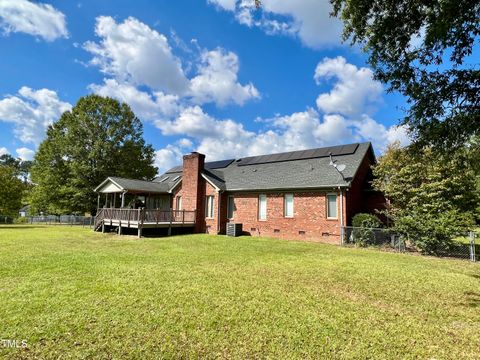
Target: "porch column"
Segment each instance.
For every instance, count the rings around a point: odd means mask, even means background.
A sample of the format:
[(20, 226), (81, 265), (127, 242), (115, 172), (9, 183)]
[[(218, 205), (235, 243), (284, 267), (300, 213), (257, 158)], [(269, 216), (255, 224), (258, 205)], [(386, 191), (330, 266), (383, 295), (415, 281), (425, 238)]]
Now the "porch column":
[(125, 206), (125, 192), (122, 192), (121, 199), (121, 208), (124, 208)]
[(113, 208), (117, 207), (116, 206), (116, 193), (113, 193)]
[(105, 198), (105, 207), (108, 207), (108, 193), (106, 193)]
[(100, 192), (97, 197), (97, 209), (101, 208), (100, 207)]

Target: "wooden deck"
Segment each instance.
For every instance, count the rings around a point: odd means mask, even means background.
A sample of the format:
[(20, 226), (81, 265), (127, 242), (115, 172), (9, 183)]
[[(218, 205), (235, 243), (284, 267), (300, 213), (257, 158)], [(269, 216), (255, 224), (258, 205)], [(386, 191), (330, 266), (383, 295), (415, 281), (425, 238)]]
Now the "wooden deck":
[(134, 228), (138, 229), (138, 235), (140, 238), (142, 229), (147, 228), (168, 228), (170, 233), (172, 227), (192, 227), (195, 225), (196, 211), (176, 210), (131, 209), (106, 208), (100, 208), (96, 213), (94, 231), (105, 230), (105, 226), (112, 226), (118, 228), (118, 233), (122, 234), (122, 228)]

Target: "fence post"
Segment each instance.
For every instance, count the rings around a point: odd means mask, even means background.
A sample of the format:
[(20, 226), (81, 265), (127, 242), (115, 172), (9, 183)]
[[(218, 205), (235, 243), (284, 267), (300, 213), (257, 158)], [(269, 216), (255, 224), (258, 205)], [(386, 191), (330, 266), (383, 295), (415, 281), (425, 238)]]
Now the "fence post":
[(475, 233), (473, 232), (469, 232), (470, 246), (470, 261), (474, 262), (476, 261), (475, 246)]

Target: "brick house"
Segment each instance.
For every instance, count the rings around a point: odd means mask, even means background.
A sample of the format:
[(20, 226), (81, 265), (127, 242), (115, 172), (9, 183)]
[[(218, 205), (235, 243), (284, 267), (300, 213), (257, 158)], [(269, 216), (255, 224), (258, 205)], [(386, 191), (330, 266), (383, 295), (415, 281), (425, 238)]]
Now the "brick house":
[[(353, 216), (360, 212), (371, 212), (385, 206), (385, 197), (371, 189), (370, 183), (372, 178), (371, 165), (375, 163), (375, 157), (371, 144), (367, 142), (316, 149), (211, 162), (205, 162), (205, 155), (195, 152), (184, 156), (182, 165), (169, 170), (151, 182), (114, 178), (108, 178), (95, 190), (99, 193), (110, 194), (110, 201), (106, 200), (104, 211), (115, 206), (115, 192), (123, 194), (119, 200), (121, 207), (125, 207), (125, 194), (135, 194), (144, 201), (143, 205), (147, 210), (170, 211), (172, 216), (166, 218), (162, 215), (151, 213), (144, 215), (143, 224), (151, 223), (157, 217), (157, 227), (161, 227), (158, 217), (169, 220), (169, 225), (190, 226), (195, 233), (225, 234), (227, 222), (242, 223), (244, 233), (254, 236), (267, 236), (294, 239), (305, 239), (338, 243), (342, 226), (350, 224)], [(181, 214), (185, 220), (185, 212), (189, 214), (190, 222), (179, 221)], [(110, 219), (110, 226), (123, 226)]]

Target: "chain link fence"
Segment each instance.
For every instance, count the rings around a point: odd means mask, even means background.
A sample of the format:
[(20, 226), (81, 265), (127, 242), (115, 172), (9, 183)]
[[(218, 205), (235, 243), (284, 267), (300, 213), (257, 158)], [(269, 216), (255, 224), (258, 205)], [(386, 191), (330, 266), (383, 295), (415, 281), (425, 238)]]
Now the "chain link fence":
[(13, 218), (9, 216), (4, 216), (0, 215), (0, 224), (12, 224), (13, 222)]
[(80, 225), (84, 227), (89, 225), (89, 227), (93, 226), (94, 218), (89, 216), (65, 215), (58, 216), (54, 215), (44, 215), (42, 216), (32, 216), (26, 217), (26, 222), (32, 224), (37, 224), (42, 223), (40, 224), (55, 225), (55, 224), (62, 225)]
[[(342, 228), (342, 234), (341, 238), (343, 246), (372, 247), (382, 248), (386, 250), (401, 252), (419, 252), (413, 243), (403, 236), (388, 228), (368, 228), (347, 226)], [(472, 232), (460, 234), (451, 241), (453, 242), (446, 244), (441, 244), (436, 248), (434, 253), (428, 254), (433, 256), (453, 258), (474, 261), (480, 260), (480, 243), (478, 233)]]

